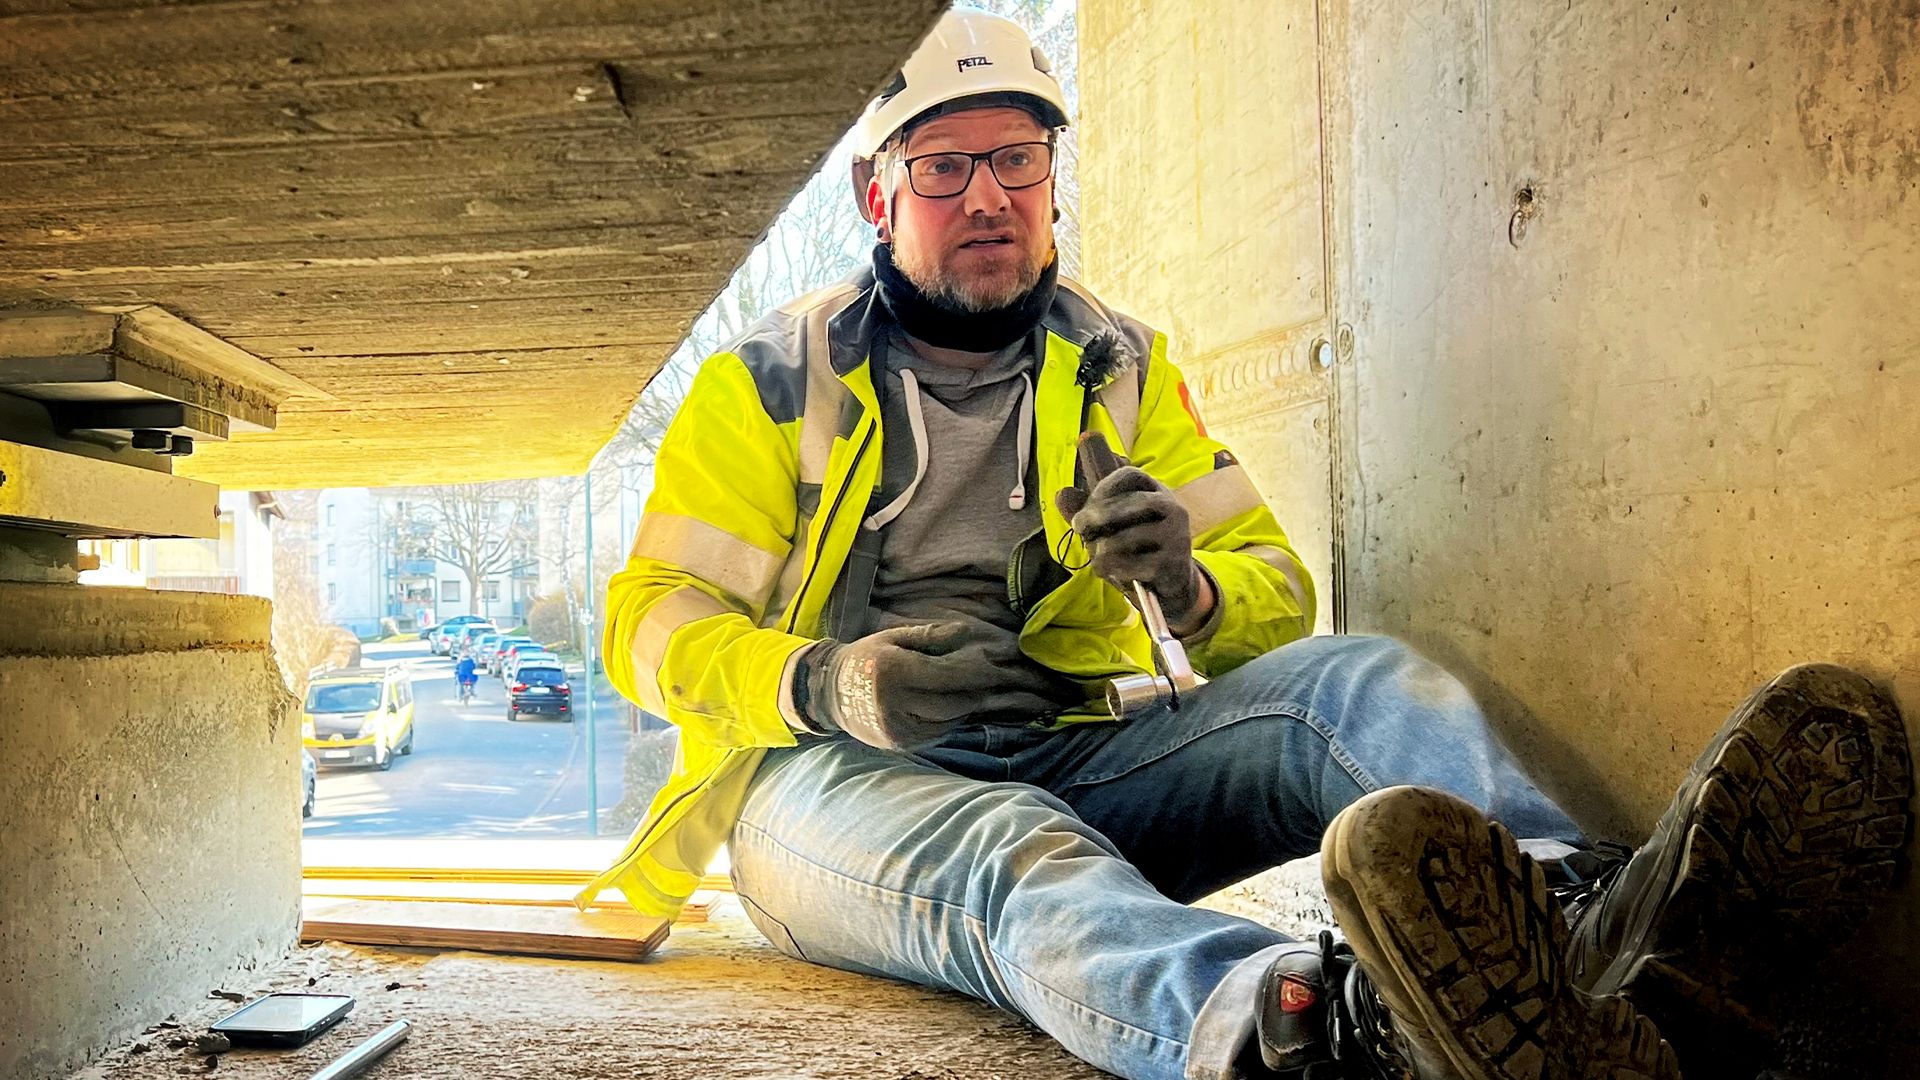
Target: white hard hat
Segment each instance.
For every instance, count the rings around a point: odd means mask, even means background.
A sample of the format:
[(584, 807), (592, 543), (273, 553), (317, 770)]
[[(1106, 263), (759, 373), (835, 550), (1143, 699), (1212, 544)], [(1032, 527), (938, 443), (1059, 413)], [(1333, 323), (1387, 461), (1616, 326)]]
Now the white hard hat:
[(1001, 104), (1027, 108), (1048, 128), (1067, 127), (1066, 101), (1045, 54), (1033, 44), (1022, 26), (1009, 19), (971, 7), (954, 7), (945, 13), (888, 87), (868, 105), (853, 129), (852, 152), (856, 159), (872, 158), (894, 134), (923, 113), (958, 104), (973, 107)]

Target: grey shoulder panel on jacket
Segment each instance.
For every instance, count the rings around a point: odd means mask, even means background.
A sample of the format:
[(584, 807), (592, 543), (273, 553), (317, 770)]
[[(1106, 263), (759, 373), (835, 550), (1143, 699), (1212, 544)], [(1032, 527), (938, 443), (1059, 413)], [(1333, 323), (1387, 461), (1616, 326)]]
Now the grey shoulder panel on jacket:
[(807, 383), (808, 327), (815, 317), (830, 317), (858, 295), (858, 285), (850, 279), (802, 296), (765, 315), (721, 350), (738, 356), (753, 379), (764, 409), (775, 424), (790, 423), (804, 413)]
[(1112, 334), (1134, 357), (1137, 378), (1144, 387), (1148, 364), (1156, 331), (1145, 323), (1109, 308), (1081, 283), (1063, 276), (1059, 279), (1055, 300), (1044, 321), (1048, 329), (1065, 339), (1083, 348), (1100, 334)]

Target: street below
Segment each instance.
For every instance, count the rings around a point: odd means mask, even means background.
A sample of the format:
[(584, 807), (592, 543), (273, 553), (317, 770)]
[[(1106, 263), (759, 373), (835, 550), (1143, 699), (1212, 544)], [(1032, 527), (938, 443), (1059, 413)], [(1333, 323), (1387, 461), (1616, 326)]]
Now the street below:
[(353, 837), (524, 838), (534, 836), (589, 837), (589, 773), (597, 768), (595, 802), (603, 825), (607, 809), (620, 801), (628, 733), (625, 705), (601, 682), (595, 705), (595, 754), (588, 760), (585, 675), (572, 672), (575, 717), (572, 723), (545, 716), (508, 721), (505, 690), (499, 678), (482, 674), (473, 702), (463, 707), (458, 700), (451, 659), (431, 655), (423, 642), (366, 645), (362, 661), (365, 666), (407, 664), (411, 671), (415, 705), (413, 754), (396, 757), (389, 772), (365, 767), (319, 768), (315, 814), (305, 822), (304, 835), (311, 839)]

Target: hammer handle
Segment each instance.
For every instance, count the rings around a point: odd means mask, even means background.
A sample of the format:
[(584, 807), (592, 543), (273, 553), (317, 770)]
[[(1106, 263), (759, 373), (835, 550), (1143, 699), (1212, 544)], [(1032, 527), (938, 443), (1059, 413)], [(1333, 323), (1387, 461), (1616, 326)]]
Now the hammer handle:
[(1113, 451), (1105, 436), (1097, 432), (1084, 432), (1079, 439), (1077, 449), (1079, 463), (1086, 489), (1090, 493), (1105, 477), (1123, 466), (1126, 462)]

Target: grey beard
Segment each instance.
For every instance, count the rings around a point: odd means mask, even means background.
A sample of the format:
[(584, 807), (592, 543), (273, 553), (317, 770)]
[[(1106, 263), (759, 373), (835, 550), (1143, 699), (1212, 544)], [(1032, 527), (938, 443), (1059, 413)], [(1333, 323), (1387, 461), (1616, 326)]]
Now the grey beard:
[(1026, 294), (1040, 279), (1045, 265), (1036, 266), (1030, 261), (1022, 266), (1019, 274), (1010, 286), (989, 292), (958, 279), (937, 266), (928, 274), (919, 265), (897, 262), (898, 267), (930, 301), (954, 311), (970, 314), (996, 310), (1007, 306)]

